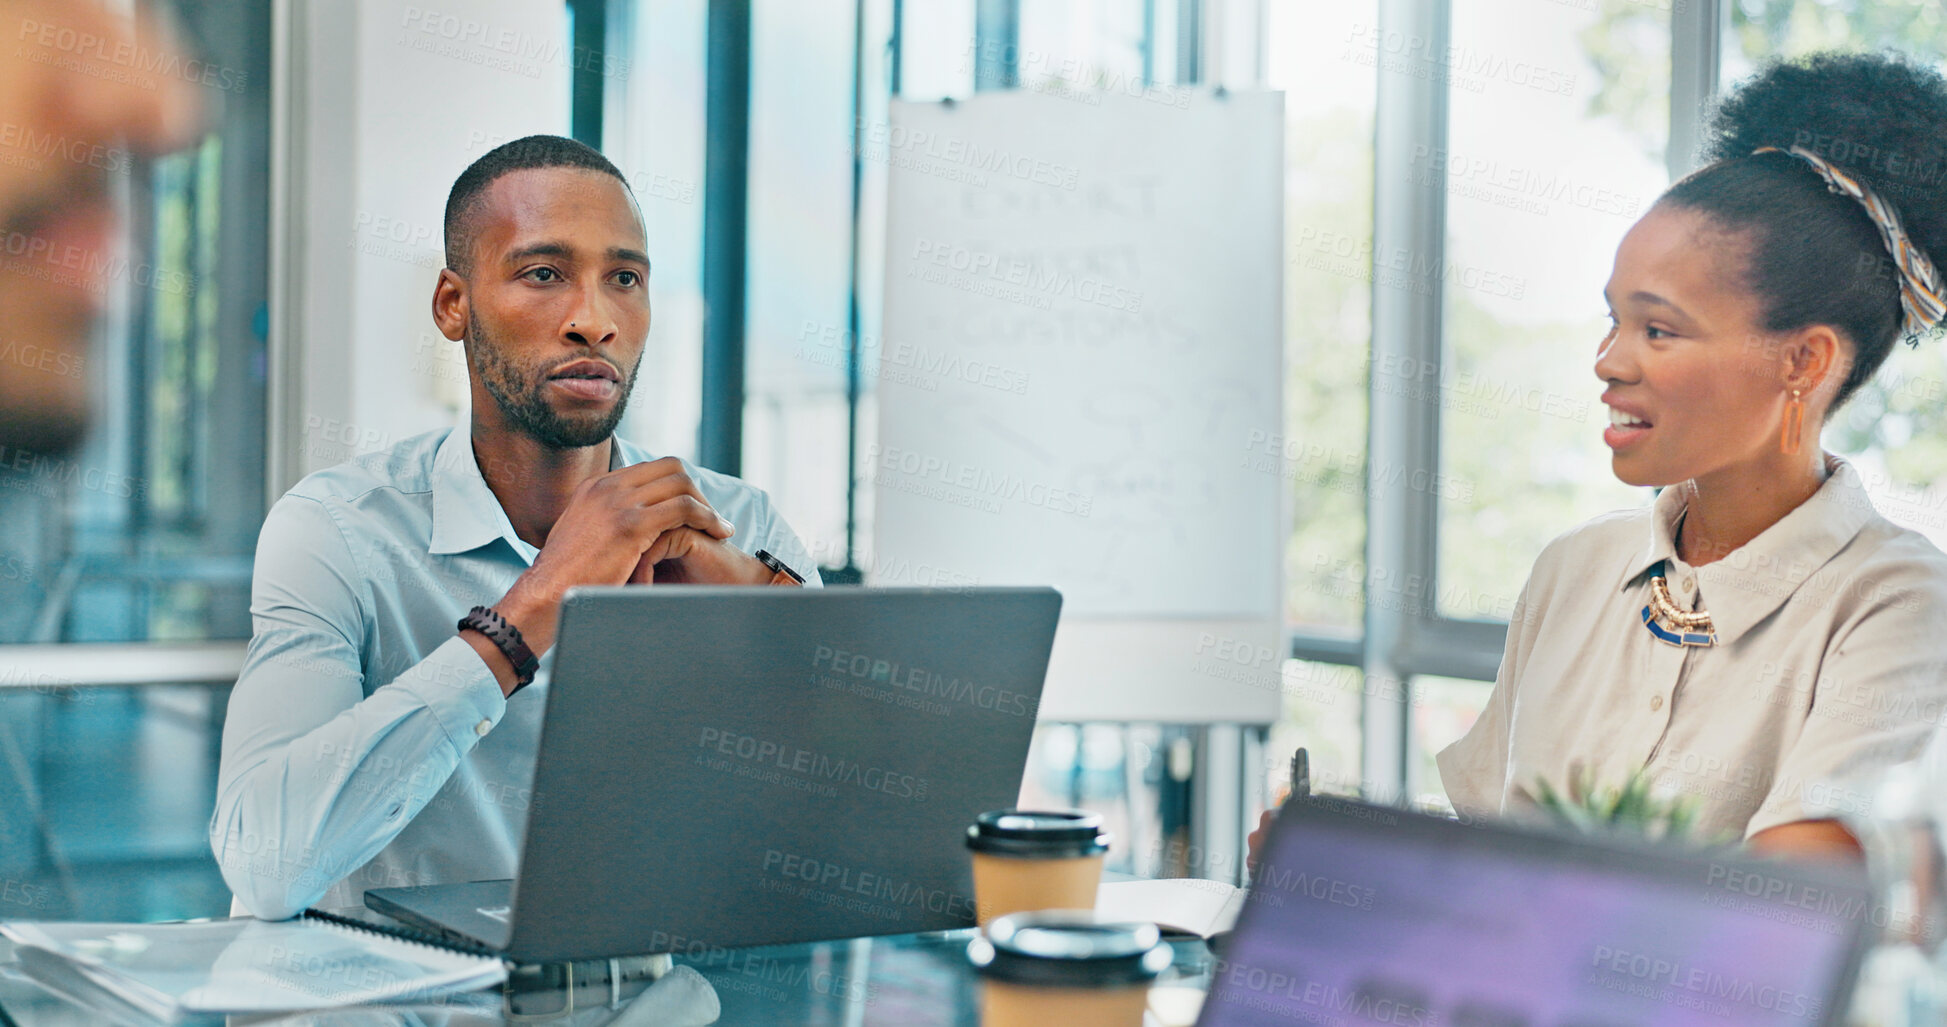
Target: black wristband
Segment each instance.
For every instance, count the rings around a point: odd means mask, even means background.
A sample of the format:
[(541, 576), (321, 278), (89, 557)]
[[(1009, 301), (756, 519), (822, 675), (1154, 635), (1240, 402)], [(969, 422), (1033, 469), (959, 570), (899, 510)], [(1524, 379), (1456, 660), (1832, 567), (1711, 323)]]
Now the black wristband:
[(458, 622), (457, 630), (475, 630), (490, 640), (506, 657), (516, 673), (517, 681), (509, 696), (530, 684), (538, 670), (539, 662), (516, 628), (491, 607), (477, 606)]

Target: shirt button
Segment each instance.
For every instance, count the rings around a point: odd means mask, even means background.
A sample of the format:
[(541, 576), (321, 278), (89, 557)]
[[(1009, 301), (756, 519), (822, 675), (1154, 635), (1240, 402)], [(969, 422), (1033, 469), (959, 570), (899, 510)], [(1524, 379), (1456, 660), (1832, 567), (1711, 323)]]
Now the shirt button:
[(1681, 580), (1681, 588), (1687, 594), (1693, 591), (1695, 587), (1695, 580), (1693, 576), (1687, 575)]
[(489, 719), (483, 719), (475, 725), (474, 730), (476, 736), (483, 737), (487, 735), (493, 726)]
[(1661, 695), (1654, 695), (1650, 701), (1650, 710), (1655, 711), (1660, 710), (1665, 702)]

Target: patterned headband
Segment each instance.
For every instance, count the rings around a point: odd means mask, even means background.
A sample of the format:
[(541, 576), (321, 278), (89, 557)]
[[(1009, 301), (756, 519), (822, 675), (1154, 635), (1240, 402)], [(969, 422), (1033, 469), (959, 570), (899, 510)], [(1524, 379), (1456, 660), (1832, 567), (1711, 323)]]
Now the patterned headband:
[(1873, 191), (1811, 151), (1795, 145), (1788, 150), (1768, 146), (1757, 149), (1754, 153), (1785, 152), (1806, 162), (1827, 182), (1829, 191), (1851, 197), (1859, 202), (1877, 228), (1888, 251), (1901, 271), (1901, 302), (1904, 314), (1903, 332), (1910, 336), (1928, 331), (1947, 318), (1947, 303), (1941, 275), (1924, 251), (1912, 244), (1903, 229), (1896, 210)]

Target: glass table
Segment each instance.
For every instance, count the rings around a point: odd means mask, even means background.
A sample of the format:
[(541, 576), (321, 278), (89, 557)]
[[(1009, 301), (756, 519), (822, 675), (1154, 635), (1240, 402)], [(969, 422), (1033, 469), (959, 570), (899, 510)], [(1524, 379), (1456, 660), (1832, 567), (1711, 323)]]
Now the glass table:
[[(390, 1005), (255, 1018), (230, 1017), (228, 1024), (302, 1024), (311, 1027), (481, 1027), (504, 1024), (631, 1025), (706, 1023), (712, 1006), (720, 1008), (714, 1022), (726, 1024), (934, 1027), (973, 1027), (979, 1022), (979, 982), (964, 954), (974, 931), (966, 930), (732, 950), (675, 958), (676, 969), (653, 986), (625, 985), (618, 996), (602, 988), (577, 988), (571, 997), (564, 989), (530, 991), (511, 997), (500, 991), (467, 994), (437, 1005)], [(9, 943), (0, 939), (0, 1027), (74, 1027), (120, 1022), (108, 1011), (87, 1007), (50, 991), (18, 972)], [(1188, 1024), (1212, 972), (1212, 956), (1200, 939), (1171, 939), (1176, 959), (1153, 992), (1160, 1001), (1187, 1008), (1185, 1017), (1160, 1019)], [(225, 1023), (217, 1018), (189, 1023)]]
[[(325, 1027), (472, 1027), (541, 1023), (577, 1027), (672, 1027), (702, 1023), (858, 1027), (978, 1027), (979, 982), (964, 954), (975, 931), (965, 930), (730, 950), (675, 957), (675, 967), (654, 985), (624, 984), (616, 994), (603, 987), (524, 989), (513, 995), (502, 989), (458, 995), (437, 1004), (371, 1006), (263, 1017), (206, 1018), (185, 1023)], [(1845, 1023), (1850, 1027), (1917, 1027), (1947, 1022), (1947, 978), (1915, 950), (1880, 948), (1869, 957)], [(0, 1027), (96, 1027), (103, 1024), (147, 1024), (66, 998), (20, 973), (10, 943), (0, 938)], [(1172, 937), (1174, 961), (1151, 991), (1151, 1027), (1189, 1027), (1215, 971), (1216, 958), (1200, 939)]]

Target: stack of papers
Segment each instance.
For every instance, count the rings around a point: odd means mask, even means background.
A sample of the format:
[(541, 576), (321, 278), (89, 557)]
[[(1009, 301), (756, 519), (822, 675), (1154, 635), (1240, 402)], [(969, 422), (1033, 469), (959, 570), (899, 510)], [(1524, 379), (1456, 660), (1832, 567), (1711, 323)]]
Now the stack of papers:
[(189, 1016), (289, 1012), (380, 1003), (425, 1003), (500, 984), (507, 974), (500, 959), (463, 954), (308, 918), (276, 923), (245, 918), (197, 923), (145, 924), (0, 922), (0, 933), (15, 943), (19, 968), (47, 988), (126, 1022), (176, 1023)]
[(1129, 922), (1152, 922), (1165, 932), (1209, 938), (1232, 929), (1249, 895), (1247, 891), (1219, 881), (1188, 878), (1147, 880), (1105, 881), (1098, 888), (1096, 912), (1106, 919)]

